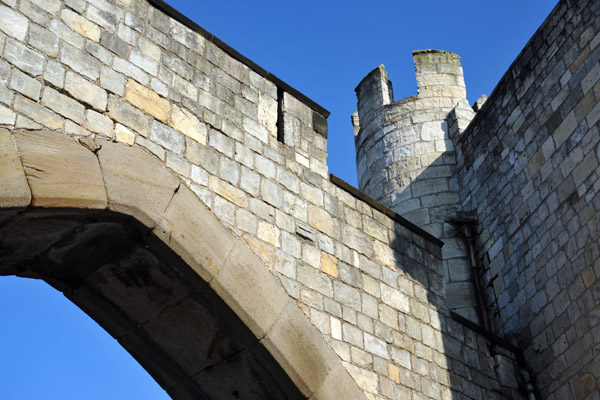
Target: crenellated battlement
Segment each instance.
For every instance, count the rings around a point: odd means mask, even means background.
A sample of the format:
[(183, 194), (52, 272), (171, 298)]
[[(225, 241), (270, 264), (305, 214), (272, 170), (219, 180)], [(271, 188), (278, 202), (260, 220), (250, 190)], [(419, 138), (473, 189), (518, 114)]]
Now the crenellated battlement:
[(466, 101), (466, 91), (460, 57), (454, 53), (437, 50), (419, 50), (413, 52), (418, 91), (417, 95), (394, 101), (392, 84), (383, 65), (378, 66), (365, 77), (357, 87), (358, 107), (353, 120), (357, 153), (358, 180), (360, 189), (445, 242), (445, 271), (449, 307), (474, 321), (478, 321), (475, 294), (470, 278), (470, 271), (465, 247), (459, 233), (445, 221), (460, 213), (458, 185), (455, 175), (456, 160), (452, 137), (466, 127), (475, 114)]

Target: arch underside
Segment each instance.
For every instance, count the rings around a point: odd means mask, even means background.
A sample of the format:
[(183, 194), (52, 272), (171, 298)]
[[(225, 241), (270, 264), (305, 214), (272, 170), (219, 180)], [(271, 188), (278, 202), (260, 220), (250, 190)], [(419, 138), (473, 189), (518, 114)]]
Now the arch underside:
[(57, 289), (95, 320), (137, 359), (140, 363), (173, 398), (220, 399), (296, 399), (305, 398), (265, 348), (215, 292), (176, 255), (152, 234), (143, 234), (143, 228), (130, 217), (111, 212), (83, 212), (79, 210), (33, 208), (0, 223), (0, 274), (42, 279)]
[(173, 398), (226, 399), (364, 399), (365, 395), (348, 373), (339, 358), (285, 290), (280, 282), (243, 240), (228, 230), (182, 181), (158, 159), (142, 149), (102, 140), (76, 140), (55, 131), (10, 131), (0, 128), (0, 275), (15, 275), (42, 279), (61, 291), (119, 341)]

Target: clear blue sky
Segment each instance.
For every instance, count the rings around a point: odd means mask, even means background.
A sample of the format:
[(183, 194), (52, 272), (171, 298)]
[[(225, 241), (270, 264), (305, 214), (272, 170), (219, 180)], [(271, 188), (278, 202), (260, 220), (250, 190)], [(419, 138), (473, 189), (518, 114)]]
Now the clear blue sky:
[[(356, 107), (355, 86), (373, 68), (383, 62), (393, 83), (396, 100), (417, 93), (411, 51), (416, 49), (433, 48), (457, 52), (462, 58), (469, 101), (473, 103), (482, 93), (489, 95), (502, 75), (555, 4), (556, 0), (455, 1), (441, 0), (418, 1), (395, 0), (372, 2), (349, 0), (342, 1), (308, 0), (293, 2), (271, 1), (169, 1), (175, 8), (264, 68), (273, 73), (329, 110), (329, 167), (331, 172), (356, 186), (354, 145), (350, 116)], [(0, 398), (6, 400), (25, 399), (159, 399), (168, 397), (127, 353), (95, 323), (53, 289), (41, 282), (11, 277), (0, 277)]]

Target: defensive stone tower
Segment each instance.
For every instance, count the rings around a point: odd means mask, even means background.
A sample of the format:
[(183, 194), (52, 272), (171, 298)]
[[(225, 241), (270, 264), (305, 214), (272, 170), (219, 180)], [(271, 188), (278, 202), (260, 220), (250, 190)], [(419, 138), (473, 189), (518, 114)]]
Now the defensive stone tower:
[(419, 50), (413, 52), (417, 82), (418, 94), (394, 102), (392, 85), (382, 64), (377, 67), (363, 79), (357, 87), (358, 107), (353, 116), (357, 161), (359, 189), (444, 241), (445, 276), (449, 308), (474, 321), (478, 321), (476, 298), (471, 278), (471, 269), (463, 239), (455, 227), (446, 222), (456, 217), (460, 210), (459, 188), (454, 172), (456, 161), (452, 139), (466, 127), (475, 114), (466, 101), (466, 91), (460, 57), (455, 53), (437, 50)]

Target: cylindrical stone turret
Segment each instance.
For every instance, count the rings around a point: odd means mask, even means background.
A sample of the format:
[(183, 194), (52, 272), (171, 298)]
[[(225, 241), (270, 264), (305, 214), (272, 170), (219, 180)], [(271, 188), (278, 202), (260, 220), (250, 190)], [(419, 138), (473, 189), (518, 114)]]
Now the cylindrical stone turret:
[(459, 55), (450, 52), (435, 50), (421, 50), (413, 52), (419, 94), (393, 102), (392, 85), (382, 64), (366, 76), (357, 87), (358, 107), (353, 117), (355, 136), (359, 189), (446, 242), (443, 248), (449, 302), (454, 310), (462, 309), (462, 314), (477, 321), (472, 284), (469, 282), (470, 268), (464, 243), (457, 230), (444, 221), (455, 216), (460, 210), (459, 188), (454, 172), (456, 163), (451, 128), (457, 130), (466, 126), (474, 114), (466, 100), (466, 90)]

